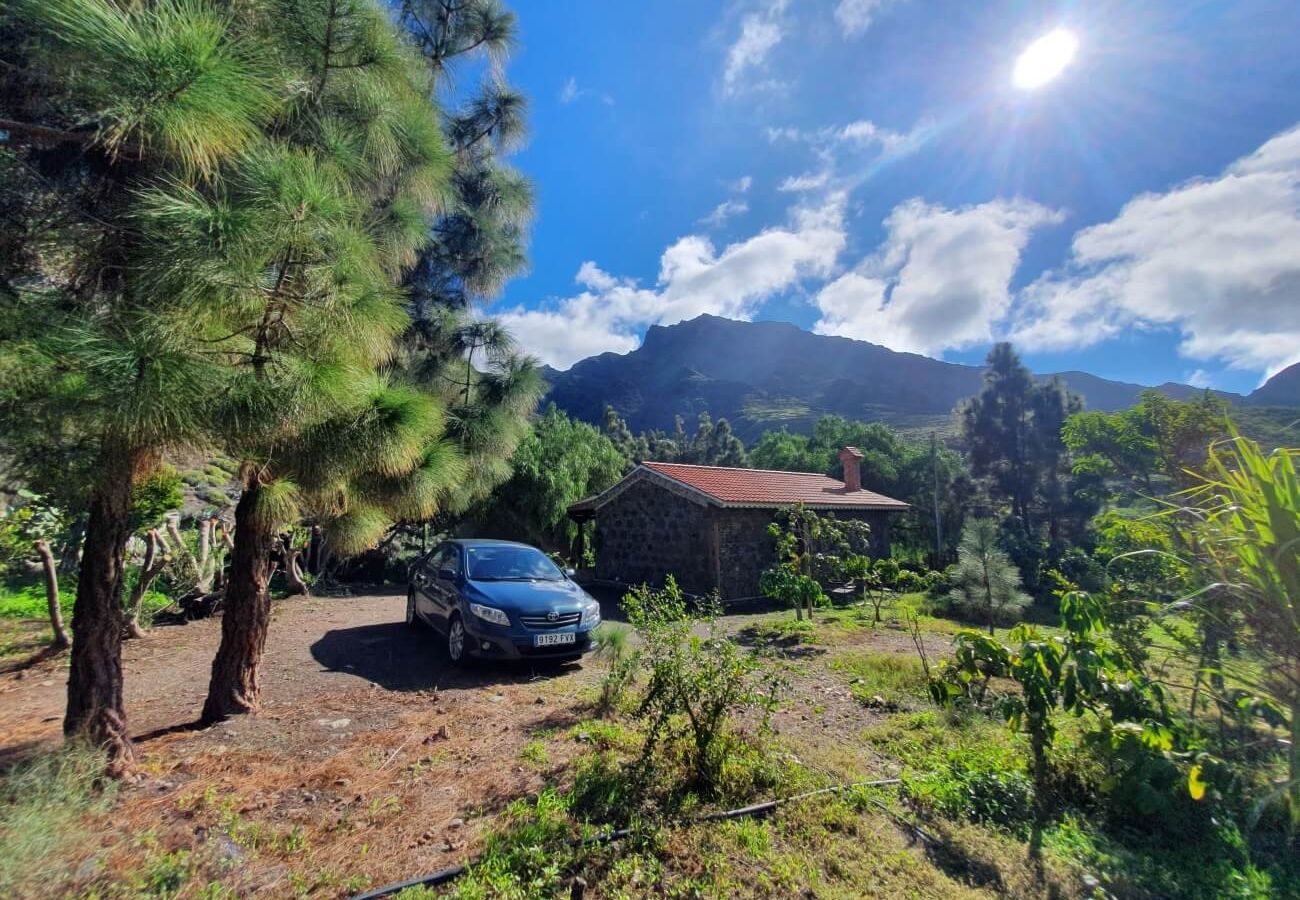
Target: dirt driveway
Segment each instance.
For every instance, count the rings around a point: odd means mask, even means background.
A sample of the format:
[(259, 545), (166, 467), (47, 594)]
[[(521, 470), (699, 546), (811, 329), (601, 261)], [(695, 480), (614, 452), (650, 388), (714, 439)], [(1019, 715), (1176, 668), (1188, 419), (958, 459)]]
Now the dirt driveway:
[[(349, 730), (390, 726), (395, 715), (423, 692), (439, 691), (444, 700), (494, 687), (493, 696), (535, 686), (527, 701), (535, 704), (538, 683), (583, 680), (582, 666), (484, 666), (461, 671), (450, 666), (437, 636), (428, 629), (407, 627), (403, 622), (405, 597), (395, 593), (341, 598), (312, 598), (277, 602), (275, 606), (262, 676), (263, 712), (256, 720), (293, 722), (316, 714), (333, 722), (346, 712)], [(134, 735), (144, 742), (195, 721), (205, 696), (211, 662), (220, 638), (219, 618), (182, 625), (157, 627), (143, 640), (128, 641), (124, 648), (125, 689), (128, 718)], [(0, 675), (0, 754), (59, 736), (66, 693), (66, 658), (26, 670)]]

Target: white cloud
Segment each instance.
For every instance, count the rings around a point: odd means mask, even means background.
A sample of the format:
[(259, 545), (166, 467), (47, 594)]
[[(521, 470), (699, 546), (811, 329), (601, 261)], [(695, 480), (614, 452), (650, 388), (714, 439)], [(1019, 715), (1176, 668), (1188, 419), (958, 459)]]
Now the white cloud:
[[(767, 140), (773, 144), (790, 143), (806, 145), (822, 165), (849, 173), (849, 180), (856, 185), (875, 174), (884, 166), (908, 156), (918, 150), (937, 133), (937, 126), (931, 120), (923, 120), (904, 133), (883, 127), (863, 118), (840, 126), (825, 126), (815, 129), (802, 129), (791, 126), (770, 126), (765, 129)], [(788, 179), (787, 184), (796, 184), (798, 179)]]
[(721, 226), (730, 218), (748, 212), (750, 206), (743, 200), (734, 199), (723, 201), (708, 215), (700, 219), (698, 223), (713, 227)]
[(614, 100), (610, 95), (590, 88), (579, 87), (575, 77), (569, 76), (558, 95), (559, 102), (564, 105), (568, 105), (580, 100), (589, 98), (596, 99), (608, 106), (614, 105)]
[(809, 278), (826, 278), (832, 273), (844, 243), (844, 194), (834, 194), (819, 205), (795, 207), (786, 226), (766, 229), (745, 240), (730, 244), (719, 251), (704, 235), (683, 236), (663, 252), (655, 287), (641, 287), (634, 279), (614, 277), (591, 262), (583, 263), (576, 280), (585, 290), (537, 309), (512, 308), (497, 316), (527, 350), (552, 365), (564, 368), (587, 356), (604, 351), (625, 352), (638, 346), (638, 331), (651, 324), (671, 324), (705, 313), (746, 320), (767, 300)]
[(1034, 229), (1062, 221), (1061, 213), (1026, 200), (998, 200), (954, 210), (913, 199), (894, 208), (885, 221), (886, 239), (876, 252), (857, 267), (823, 287), (814, 300), (822, 315), (813, 329), (819, 333), (835, 334), (882, 344), (898, 350), (935, 354), (992, 340), (994, 324), (1005, 317), (1013, 301), (1008, 287)]
[(1182, 334), (1180, 352), (1189, 359), (1226, 361), (1229, 365), (1271, 374), (1300, 359), (1300, 130), (1299, 126), (1277, 136), (1215, 178), (1194, 180), (1163, 193), (1142, 195), (1130, 201), (1113, 220), (1081, 230), (1073, 238), (1071, 260), (1061, 271), (1045, 274), (1024, 292), (1025, 302), (1012, 330), (1016, 339), (1034, 350), (1071, 348), (1092, 344), (1132, 328), (1172, 328)]
[(770, 143), (777, 143), (783, 141), (798, 141), (803, 139), (803, 133), (797, 128), (791, 126), (775, 127), (769, 126), (764, 130)]
[(733, 95), (745, 87), (744, 78), (750, 70), (760, 69), (765, 63), (769, 54), (783, 39), (785, 35), (783, 16), (788, 0), (769, 0), (761, 8), (748, 13), (741, 18), (739, 34), (727, 50), (726, 59), (723, 75), (723, 95)]
[(778, 187), (779, 192), (803, 192), (816, 190), (826, 186), (830, 177), (830, 172), (823, 171), (819, 173), (808, 173), (798, 176), (786, 178)]
[(745, 193), (749, 191), (752, 186), (753, 181), (752, 176), (746, 175), (740, 178), (736, 181), (729, 184), (728, 186), (730, 190), (736, 193)]
[(1199, 388), (1208, 388), (1212, 386), (1212, 376), (1204, 369), (1199, 368), (1185, 374), (1183, 381), (1187, 384)]
[(892, 0), (839, 0), (834, 11), (835, 17), (846, 37), (855, 37), (865, 32), (871, 24), (877, 12), (889, 4)]

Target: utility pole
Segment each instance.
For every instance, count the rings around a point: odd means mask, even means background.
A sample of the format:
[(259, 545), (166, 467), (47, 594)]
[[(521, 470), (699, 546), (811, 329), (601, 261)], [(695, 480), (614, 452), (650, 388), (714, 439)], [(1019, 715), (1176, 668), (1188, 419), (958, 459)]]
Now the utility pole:
[(939, 499), (939, 478), (937, 462), (937, 441), (936, 434), (933, 430), (930, 434), (930, 450), (933, 485), (932, 499), (935, 530), (935, 565), (937, 569), (942, 563), (942, 526)]

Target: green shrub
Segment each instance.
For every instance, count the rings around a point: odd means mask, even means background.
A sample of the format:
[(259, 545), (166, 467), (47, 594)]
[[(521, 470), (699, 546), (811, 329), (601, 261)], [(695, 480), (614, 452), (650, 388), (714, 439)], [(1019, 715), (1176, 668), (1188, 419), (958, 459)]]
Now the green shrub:
[(656, 753), (662, 747), (682, 754), (690, 785), (713, 797), (719, 793), (729, 756), (738, 749), (730, 734), (731, 720), (741, 710), (757, 707), (762, 711), (764, 730), (774, 706), (779, 677), (774, 669), (762, 669), (754, 658), (721, 632), (716, 621), (719, 609), (716, 599), (705, 602), (694, 616), (688, 615), (685, 600), (674, 579), (670, 577), (662, 591), (643, 586), (630, 591), (623, 599), (630, 621), (638, 628), (644, 645), (639, 657), (647, 678), (637, 714), (647, 721), (646, 737), (641, 756), (643, 771), (649, 773), (656, 762)]
[[(44, 582), (25, 584), (17, 584), (10, 587), (0, 587), (0, 617), (18, 619), (46, 619), (48, 615), (48, 606)], [(66, 622), (69, 618), (76, 590), (76, 583), (74, 578), (60, 578), (60, 605)]]

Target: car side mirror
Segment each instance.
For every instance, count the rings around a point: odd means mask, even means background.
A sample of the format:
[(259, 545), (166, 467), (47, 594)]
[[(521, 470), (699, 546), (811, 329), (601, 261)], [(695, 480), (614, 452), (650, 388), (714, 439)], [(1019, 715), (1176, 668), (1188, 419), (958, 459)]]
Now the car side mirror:
[(565, 568), (563, 571), (565, 576), (571, 579), (576, 576), (576, 570), (573, 568)]
[(442, 580), (454, 581), (457, 576), (456, 570), (450, 567), (443, 567), (437, 570), (437, 577)]

